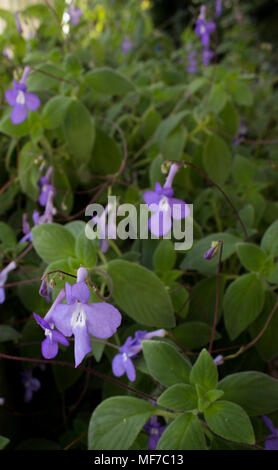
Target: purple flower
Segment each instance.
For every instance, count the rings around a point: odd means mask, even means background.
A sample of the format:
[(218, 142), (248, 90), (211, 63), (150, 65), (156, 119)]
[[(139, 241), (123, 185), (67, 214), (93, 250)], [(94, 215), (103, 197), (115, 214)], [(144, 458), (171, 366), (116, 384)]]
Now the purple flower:
[(154, 415), (147, 422), (144, 426), (144, 428), (149, 435), (148, 444), (149, 449), (152, 450), (156, 450), (157, 445), (160, 438), (162, 434), (165, 430), (167, 427), (167, 425), (162, 426), (158, 421), (157, 417), (158, 416)]
[(214, 362), (217, 366), (225, 364), (224, 363), (224, 359), (222, 355), (218, 355), (214, 358), (213, 362), (214, 360)]
[(236, 137), (232, 143), (233, 146), (236, 146), (241, 143), (240, 142), (244, 140), (244, 137), (247, 133), (248, 129), (245, 123), (243, 122), (241, 122), (237, 133)]
[(72, 2), (69, 7), (68, 12), (68, 13), (70, 16), (70, 20), (73, 25), (78, 25), (80, 21), (80, 17), (82, 16), (83, 12), (80, 8), (74, 6), (74, 3)]
[(7, 265), (0, 273), (0, 304), (4, 303), (5, 299), (5, 290), (3, 286), (5, 285), (8, 275), (8, 273), (16, 268), (16, 263), (17, 262), (13, 261)]
[[(28, 214), (24, 213), (22, 219), (22, 230), (24, 234), (24, 236), (20, 239), (19, 243), (23, 243), (27, 241), (32, 242), (32, 236), (31, 229), (30, 225), (27, 220), (27, 215)], [(38, 211), (34, 211), (32, 216), (34, 224), (34, 226), (38, 225), (39, 219), (38, 215), (39, 215)]]
[(5, 399), (2, 397), (0, 397), (0, 406), (3, 406), (5, 402)]
[(46, 338), (41, 345), (41, 350), (43, 357), (47, 359), (51, 359), (55, 357), (58, 353), (58, 343), (59, 343), (65, 346), (70, 346), (68, 341), (63, 334), (58, 331), (55, 331), (52, 325), (51, 325), (46, 321), (35, 313), (33, 313), (35, 319), (38, 324), (43, 328)]
[(266, 450), (278, 450), (278, 429), (275, 428), (272, 422), (267, 416), (263, 415), (262, 414), (262, 419), (263, 419), (267, 427), (270, 429), (271, 433), (267, 437), (264, 444)]
[(214, 55), (214, 54), (215, 53), (208, 48), (204, 48), (202, 52), (202, 61), (204, 65), (208, 66), (210, 63), (210, 62)]
[(40, 205), (44, 207), (46, 206), (49, 194), (49, 192), (55, 190), (55, 189), (51, 183), (50, 180), (53, 170), (53, 166), (49, 166), (47, 173), (39, 179), (39, 183), (40, 193), (39, 198), (38, 200)]
[(215, 17), (217, 18), (221, 15), (222, 11), (222, 0), (215, 0)]
[(213, 241), (211, 244), (211, 246), (208, 251), (204, 254), (204, 258), (208, 260), (210, 260), (214, 257), (216, 256), (218, 249), (220, 245), (219, 241)]
[(54, 324), (59, 331), (64, 335), (69, 337), (74, 335), (75, 368), (81, 363), (86, 354), (92, 350), (90, 335), (104, 339), (111, 337), (115, 333), (121, 322), (121, 314), (116, 308), (109, 304), (104, 302), (98, 303), (88, 303), (90, 298), (90, 291), (84, 280), (84, 272), (82, 267), (82, 271), (78, 270), (77, 275), (77, 282), (72, 286), (66, 282), (65, 288), (66, 292), (66, 304), (59, 304), (50, 310), (45, 317), (46, 321)]
[(134, 340), (130, 335), (127, 339), (123, 345), (119, 348), (120, 353), (114, 356), (112, 363), (112, 368), (113, 374), (117, 377), (121, 377), (125, 373), (130, 381), (135, 381), (136, 377), (136, 371), (132, 361), (142, 349), (141, 343), (143, 340), (150, 339), (154, 337), (164, 337), (167, 333), (165, 329), (161, 329), (152, 332), (142, 331), (136, 331)]
[[(98, 230), (98, 237), (100, 240), (100, 249), (102, 253), (106, 253), (108, 250), (110, 245), (109, 244), (108, 239), (116, 239), (116, 208), (112, 203), (108, 203), (106, 207), (100, 216), (96, 216), (92, 218), (92, 222), (93, 220), (97, 226)], [(108, 216), (108, 221), (105, 220)]]
[(14, 14), (16, 25), (17, 30), (19, 34), (22, 34), (23, 32), (22, 26), (19, 18), (19, 13), (17, 10)]
[(133, 42), (128, 40), (127, 38), (124, 38), (122, 42), (122, 53), (125, 54), (131, 49), (132, 49), (133, 45)]
[(202, 5), (200, 14), (196, 22), (195, 32), (201, 39), (202, 45), (207, 48), (209, 46), (210, 42), (210, 34), (211, 34), (215, 31), (216, 27), (215, 23), (213, 22), (206, 22), (205, 18), (206, 10), (206, 6)]
[(173, 164), (170, 169), (167, 179), (163, 187), (157, 182), (155, 185), (155, 191), (146, 191), (143, 196), (144, 200), (154, 214), (149, 218), (149, 228), (151, 232), (158, 237), (166, 234), (170, 231), (172, 224), (172, 218), (178, 220), (182, 219), (188, 216), (190, 212), (190, 210), (187, 204), (181, 200), (173, 198), (174, 191), (172, 188), (172, 182), (175, 175), (179, 168), (177, 164)]
[(39, 380), (33, 377), (32, 376), (32, 370), (28, 370), (21, 373), (22, 377), (22, 382), (25, 388), (24, 401), (26, 403), (30, 402), (32, 398), (34, 392), (38, 391), (39, 390), (41, 385)]
[(11, 114), (11, 120), (13, 124), (18, 124), (22, 122), (27, 118), (28, 110), (33, 111), (37, 110), (40, 105), (40, 101), (38, 97), (34, 94), (27, 91), (26, 80), (28, 75), (30, 71), (30, 67), (25, 67), (24, 72), (22, 78), (20, 82), (14, 80), (13, 83), (14, 89), (8, 89), (5, 93), (5, 97), (10, 106), (14, 107)]

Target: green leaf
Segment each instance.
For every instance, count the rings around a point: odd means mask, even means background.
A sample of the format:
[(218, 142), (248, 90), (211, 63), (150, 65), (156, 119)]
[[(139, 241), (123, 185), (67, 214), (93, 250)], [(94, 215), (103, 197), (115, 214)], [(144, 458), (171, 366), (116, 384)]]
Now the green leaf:
[(158, 443), (156, 450), (206, 450), (207, 448), (205, 439), (201, 424), (197, 416), (191, 413), (187, 413), (180, 416), (173, 421), (166, 429), (163, 433)]
[(104, 401), (96, 408), (91, 417), (89, 425), (88, 436), (88, 450), (126, 450), (130, 448), (146, 421), (156, 412), (156, 408), (146, 401), (137, 398), (129, 397), (113, 397)]
[(233, 85), (231, 89), (231, 93), (233, 97), (237, 103), (243, 106), (251, 106), (253, 102), (253, 98), (252, 93), (249, 86), (245, 83), (241, 81), (234, 84)]
[(204, 148), (203, 161), (205, 169), (208, 175), (213, 181), (221, 186), (223, 185), (229, 176), (231, 167), (231, 154), (229, 148), (224, 140), (220, 137), (216, 135), (211, 135), (207, 140)]
[(147, 366), (150, 373), (154, 378), (164, 385), (169, 386), (179, 383), (189, 383), (189, 376), (191, 368), (189, 361), (179, 354), (175, 348), (166, 342), (146, 340), (142, 342), (143, 351)]
[(232, 169), (232, 174), (234, 179), (237, 184), (247, 186), (250, 184), (253, 178), (254, 172), (254, 168), (252, 162), (247, 159), (247, 158), (242, 156), (238, 154), (236, 154), (233, 160)]
[(103, 175), (116, 173), (119, 169), (122, 161), (122, 157), (119, 148), (114, 139), (102, 130), (97, 128), (96, 131), (96, 135), (90, 167), (93, 172), (94, 173)]
[(190, 383), (193, 385), (201, 385), (204, 389), (209, 390), (213, 389), (216, 387), (218, 380), (218, 374), (217, 367), (214, 362), (211, 356), (206, 349), (203, 349), (199, 355), (197, 360), (193, 366), (190, 373)]
[(10, 113), (8, 114), (10, 115), (5, 115), (0, 121), (0, 133), (6, 134), (7, 135), (11, 137), (22, 137), (29, 134), (31, 126), (31, 122), (29, 118), (25, 120), (25, 121), (21, 123), (16, 125), (11, 122)]
[(39, 91), (43, 91), (51, 89), (57, 89), (61, 82), (64, 77), (64, 71), (60, 68), (55, 65), (51, 64), (43, 64), (36, 66), (36, 71), (32, 71), (27, 79), (27, 85), (28, 91), (36, 92)]
[[(255, 343), (255, 347), (256, 347), (260, 355), (265, 361), (269, 361), (276, 358), (278, 355), (278, 311), (276, 311), (260, 339)], [(276, 301), (276, 295), (270, 291), (266, 291), (265, 302), (262, 312), (255, 322), (250, 326), (250, 331), (252, 338), (256, 338), (258, 334), (259, 335), (267, 321), (270, 314), (275, 305)]]
[(107, 269), (108, 273), (112, 279), (114, 287), (113, 296), (117, 304), (124, 312), (138, 323), (142, 325), (169, 328), (175, 326), (175, 321), (171, 299), (163, 284), (154, 273), (143, 267), (127, 261), (119, 260), (114, 260), (108, 263)]
[(14, 248), (17, 242), (15, 233), (13, 229), (7, 224), (4, 222), (0, 222), (0, 240), (2, 243), (2, 248)]
[(236, 338), (241, 333), (256, 319), (261, 312), (263, 307), (265, 292), (261, 281), (257, 278), (256, 274), (246, 274), (241, 276), (231, 283), (226, 292), (225, 292), (223, 305), (224, 309), (224, 315), (225, 325), (229, 335), (232, 340)]
[(8, 444), (10, 441), (11, 440), (5, 437), (0, 435), (0, 450), (4, 449)]
[(135, 88), (132, 82), (119, 72), (107, 67), (103, 67), (87, 73), (85, 79), (89, 87), (98, 92), (110, 95), (124, 95), (135, 90)]
[(91, 158), (93, 148), (95, 139), (95, 131), (94, 122), (88, 109), (84, 105), (84, 104), (77, 100), (72, 100), (72, 102), (68, 105), (66, 114), (65, 114), (63, 123), (64, 135), (67, 145), (76, 165), (87, 164)]
[(207, 103), (208, 110), (217, 114), (223, 109), (226, 104), (228, 97), (228, 96), (222, 84), (214, 84), (211, 89), (211, 91), (208, 98), (208, 105)]
[[(205, 341), (210, 335), (211, 330), (208, 326), (213, 324), (216, 304), (216, 296), (217, 276), (211, 276), (196, 283), (191, 290), (189, 310), (188, 320), (195, 320), (189, 326), (189, 335), (191, 336), (193, 344), (199, 344), (198, 339), (201, 341)], [(220, 320), (222, 313), (222, 307), (225, 282), (225, 277), (221, 275), (219, 285), (219, 296), (218, 303), (219, 301), (218, 321)], [(203, 346), (208, 343), (204, 342), (198, 346), (186, 346), (190, 349), (194, 349)], [(200, 328), (197, 333), (197, 325), (200, 325)], [(197, 337), (193, 337), (195, 332)], [(196, 322), (196, 327), (194, 326)], [(205, 302), (202, 300), (205, 299)], [(208, 262), (214, 261), (212, 260)], [(185, 331), (185, 335), (187, 335)]]
[(0, 325), (0, 342), (3, 342), (16, 340), (20, 338), (21, 336), (21, 334), (15, 330), (15, 329), (8, 325)]
[(160, 271), (166, 272), (171, 270), (174, 266), (176, 261), (176, 252), (175, 252), (173, 243), (169, 240), (164, 239), (166, 240), (161, 240), (153, 255), (153, 263), (155, 270)]
[(85, 231), (84, 231), (79, 234), (79, 235), (76, 240), (75, 247), (75, 252), (76, 256), (84, 267), (91, 268), (96, 264), (97, 260), (97, 249), (95, 243), (91, 240), (86, 237)]
[(170, 133), (174, 131), (188, 113), (188, 111), (181, 111), (163, 120), (157, 128), (155, 133), (154, 140), (162, 149), (163, 144)]
[(230, 375), (221, 380), (218, 384), (218, 388), (224, 391), (224, 396), (226, 400), (234, 402), (241, 406), (251, 416), (255, 416), (263, 414), (268, 414), (278, 410), (278, 380), (275, 379), (263, 373), (254, 371), (250, 371), (246, 372), (241, 372)]
[(278, 220), (275, 221), (275, 222), (270, 225), (264, 234), (264, 235), (261, 241), (261, 248), (269, 254), (273, 256), (278, 256)]
[(54, 129), (58, 127), (62, 124), (67, 108), (71, 102), (71, 98), (64, 96), (55, 96), (48, 101), (44, 107), (42, 114), (42, 122), (43, 126), (47, 129)]
[[(189, 322), (189, 321), (184, 323), (177, 326), (173, 331), (174, 336), (188, 349), (191, 350), (198, 349), (208, 344), (210, 340), (211, 334), (212, 329), (205, 323), (195, 321)], [(216, 333), (215, 338), (216, 340), (220, 337), (219, 333)]]
[(173, 158), (173, 154), (175, 156), (175, 160), (180, 160), (182, 157), (184, 147), (187, 134), (187, 130), (184, 126), (180, 126), (173, 131), (161, 142), (160, 149), (164, 160), (169, 160)]
[(267, 261), (265, 252), (256, 245), (249, 243), (241, 243), (237, 245), (237, 252), (240, 260), (242, 264), (247, 270), (257, 272), (263, 271), (266, 261)]
[(202, 240), (198, 241), (188, 253), (181, 264), (181, 269), (190, 270), (195, 270), (206, 273), (206, 272), (215, 273), (217, 272), (218, 258), (217, 256), (210, 260), (204, 259), (204, 255), (206, 251), (210, 248), (212, 241), (223, 240), (223, 244), (222, 261), (224, 261), (232, 255), (236, 250), (236, 244), (242, 240), (229, 233), (224, 232), (222, 233), (215, 233), (203, 238)]
[(58, 260), (70, 257), (75, 255), (75, 240), (71, 233), (62, 226), (56, 223), (51, 223), (49, 224), (42, 224), (37, 226), (32, 229), (32, 233), (33, 243), (35, 249), (39, 256), (47, 263), (51, 263)]
[(30, 142), (26, 143), (20, 151), (19, 170), (18, 172), (20, 185), (23, 192), (28, 195), (31, 199), (35, 201), (38, 199), (39, 191), (38, 185), (37, 183), (41, 174), (39, 167), (41, 162), (38, 159), (39, 154), (39, 150)]
[(63, 227), (66, 229), (77, 239), (80, 234), (80, 233), (85, 232), (86, 223), (83, 221), (79, 220), (75, 220), (73, 221), (68, 223)]
[(239, 127), (240, 119), (239, 114), (235, 107), (231, 101), (228, 101), (225, 106), (222, 110), (219, 115), (222, 121), (221, 129), (228, 134), (233, 137), (235, 137), (237, 133)]
[(253, 444), (255, 443), (255, 438), (253, 429), (249, 418), (245, 411), (239, 406), (234, 403), (226, 401), (218, 401), (211, 404), (204, 412), (206, 421), (211, 430), (221, 437), (232, 441)]
[(161, 394), (157, 401), (158, 405), (166, 407), (166, 408), (178, 411), (188, 411), (192, 410), (197, 409), (197, 396), (195, 388), (191, 385), (187, 384), (177, 384), (170, 387)]

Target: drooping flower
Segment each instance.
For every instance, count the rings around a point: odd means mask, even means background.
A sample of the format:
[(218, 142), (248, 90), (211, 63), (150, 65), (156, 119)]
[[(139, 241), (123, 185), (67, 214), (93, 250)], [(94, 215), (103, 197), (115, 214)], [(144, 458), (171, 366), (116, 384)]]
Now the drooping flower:
[(16, 263), (15, 261), (11, 261), (0, 273), (0, 304), (4, 303), (5, 299), (5, 290), (3, 286), (4, 286), (7, 280), (8, 274), (8, 273), (16, 268)]
[(20, 82), (15, 81), (14, 79), (13, 84), (14, 88), (6, 90), (5, 97), (9, 105), (13, 107), (11, 114), (11, 120), (13, 124), (19, 124), (23, 122), (27, 117), (28, 111), (34, 111), (38, 109), (40, 105), (40, 101), (38, 97), (34, 94), (27, 91), (26, 80), (28, 75), (30, 71), (30, 67), (25, 67), (22, 78)]
[(214, 257), (216, 256), (218, 249), (220, 245), (219, 241), (212, 241), (211, 246), (208, 251), (204, 254), (204, 258), (208, 260), (210, 260)]
[(179, 168), (177, 164), (172, 164), (170, 169), (169, 174), (163, 187), (157, 182), (155, 185), (155, 191), (146, 191), (143, 196), (144, 200), (154, 214), (149, 218), (149, 229), (155, 236), (162, 236), (166, 234), (170, 231), (172, 224), (172, 219), (180, 220), (186, 217), (190, 214), (190, 207), (183, 201), (173, 197), (174, 193), (172, 186), (173, 179)]
[[(19, 243), (23, 243), (27, 241), (32, 242), (32, 234), (30, 225), (27, 220), (27, 215), (28, 214), (24, 213), (22, 219), (22, 231), (24, 234), (24, 236), (20, 239)], [(38, 225), (40, 215), (39, 217), (39, 215), (38, 211), (34, 210), (32, 215), (34, 226)]]
[(270, 429), (271, 433), (266, 438), (264, 445), (265, 449), (270, 450), (278, 450), (278, 429), (276, 429), (272, 422), (267, 416), (263, 415), (262, 414), (262, 419), (263, 419), (267, 427)]
[(52, 298), (52, 288), (49, 282), (47, 282), (46, 278), (43, 278), (39, 291), (39, 294), (43, 297), (45, 298), (46, 302), (50, 302)]
[(147, 422), (144, 426), (144, 430), (149, 434), (148, 445), (149, 449), (152, 450), (156, 450), (157, 445), (160, 438), (162, 434), (165, 430), (167, 427), (167, 425), (164, 425), (164, 426), (160, 424), (156, 415), (153, 415)]
[(199, 16), (196, 22), (195, 32), (201, 39), (202, 45), (207, 48), (209, 46), (210, 42), (210, 35), (215, 32), (216, 26), (214, 22), (207, 22), (205, 19), (206, 6), (205, 8), (204, 4), (201, 8), (201, 11)]
[(65, 346), (69, 346), (70, 344), (63, 334), (58, 331), (54, 330), (54, 325), (50, 324), (38, 315), (35, 313), (33, 313), (35, 319), (37, 323), (41, 326), (44, 331), (46, 337), (43, 341), (41, 345), (41, 350), (43, 357), (47, 359), (51, 359), (55, 357), (58, 353), (58, 345), (59, 343)]
[(27, 403), (31, 401), (33, 396), (33, 393), (39, 390), (41, 386), (40, 381), (32, 376), (32, 370), (27, 370), (21, 373), (22, 377), (22, 382), (25, 388), (24, 398), (24, 402)]
[(133, 48), (133, 42), (129, 40), (125, 37), (122, 42), (122, 53), (125, 54), (131, 49)]
[(59, 331), (65, 336), (69, 337), (74, 335), (74, 344), (75, 364), (76, 368), (82, 361), (86, 354), (90, 352), (92, 348), (90, 335), (104, 339), (111, 337), (115, 333), (121, 322), (121, 314), (116, 308), (106, 302), (96, 303), (89, 303), (90, 295), (90, 291), (87, 285), (84, 281), (84, 267), (82, 271), (78, 270), (77, 275), (77, 282), (72, 286), (67, 282), (65, 286), (67, 304), (59, 304), (50, 310), (45, 317), (46, 321), (54, 324)]
[(222, 355), (220, 355), (222, 354), (218, 355), (214, 358), (213, 362), (214, 360), (215, 365), (220, 366), (218, 365), (223, 365), (224, 363), (224, 359)]
[(23, 33), (23, 29), (19, 18), (19, 13), (17, 10), (14, 14), (16, 26), (18, 33), (21, 34)]
[(112, 363), (112, 368), (113, 374), (117, 377), (121, 377), (125, 373), (130, 381), (135, 381), (136, 377), (136, 371), (132, 359), (134, 359), (142, 349), (142, 344), (140, 343), (144, 340), (150, 339), (154, 337), (164, 337), (167, 333), (165, 329), (161, 329), (152, 332), (142, 331), (137, 331), (135, 334), (134, 340), (130, 335), (127, 339), (123, 345), (119, 348), (119, 353), (114, 356)]
[(116, 239), (116, 208), (114, 204), (108, 203), (101, 215), (93, 217), (92, 220), (97, 225), (98, 233), (98, 237), (100, 240), (100, 249), (102, 253), (106, 253), (108, 250), (110, 245), (109, 244), (108, 239)]
[(83, 11), (80, 8), (76, 7), (75, 6), (73, 2), (72, 2), (69, 7), (68, 9), (68, 13), (70, 16), (70, 20), (73, 25), (78, 25), (80, 21), (80, 17), (83, 15)]
[(222, 11), (222, 0), (215, 0), (215, 17), (217, 18), (221, 15)]

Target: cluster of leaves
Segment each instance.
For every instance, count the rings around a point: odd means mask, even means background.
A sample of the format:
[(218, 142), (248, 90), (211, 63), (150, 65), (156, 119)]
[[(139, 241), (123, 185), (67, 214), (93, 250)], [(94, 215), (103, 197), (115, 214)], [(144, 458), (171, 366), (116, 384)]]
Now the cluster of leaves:
[[(253, 448), (264, 440), (267, 432), (259, 415), (268, 414), (278, 425), (278, 383), (274, 360), (278, 355), (278, 320), (276, 291), (278, 286), (278, 202), (277, 114), (278, 96), (275, 86), (277, 73), (270, 44), (257, 44), (254, 26), (243, 8), (229, 6), (217, 22), (218, 42), (213, 63), (208, 68), (199, 64), (199, 71), (193, 76), (186, 72), (188, 45), (199, 53), (201, 44), (192, 27), (199, 13), (199, 4), (191, 23), (185, 25), (177, 47), (168, 35), (153, 27), (147, 1), (128, 0), (79, 1), (84, 13), (79, 24), (65, 33), (63, 16), (68, 4), (63, 0), (55, 0), (51, 8), (43, 2), (26, 8), (20, 15), (35, 34), (27, 40), (17, 32), (13, 13), (0, 9), (0, 16), (6, 23), (5, 34), (0, 35), (0, 51), (9, 51), (1, 61), (0, 172), (0, 260), (3, 267), (16, 258), (19, 268), (8, 276), (13, 286), (6, 288), (6, 302), (1, 306), (0, 353), (15, 358), (0, 361), (0, 396), (6, 399), (0, 409), (1, 433), (11, 439), (10, 448), (87, 448), (87, 430), (89, 449), (146, 449), (148, 436), (142, 427), (151, 416), (158, 415), (168, 425), (158, 443), (158, 449), (238, 449)], [(72, 368), (72, 347), (60, 351), (57, 360), (51, 362), (45, 371), (33, 368), (43, 384), (30, 405), (24, 405), (20, 371), (35, 366), (31, 359), (40, 359), (41, 331), (34, 322), (32, 311), (43, 316), (50, 307), (38, 293), (41, 275), (58, 270), (73, 275), (80, 266), (88, 267), (92, 280), (104, 294), (113, 286), (112, 301), (122, 313), (123, 319), (119, 332), (110, 339), (112, 345), (118, 346), (137, 330), (164, 328), (170, 333), (165, 339), (142, 341), (143, 354), (135, 359), (136, 381), (131, 385), (126, 378), (113, 379), (111, 364), (115, 351), (104, 342), (94, 342), (85, 367)], [(131, 203), (140, 208), (143, 192), (166, 180), (160, 168), (168, 159), (185, 163), (174, 180), (175, 195), (194, 206), (194, 246), (187, 252), (175, 251), (172, 240), (114, 240), (105, 256), (99, 249), (99, 242), (85, 237), (85, 207), (94, 200), (106, 206), (108, 194), (116, 195), (120, 203)], [(31, 214), (38, 206), (40, 168), (43, 161), (53, 167), (53, 183), (56, 189), (54, 204), (57, 210), (53, 223), (40, 225), (32, 229), (33, 245), (19, 243), (23, 213)], [(26, 86), (40, 97), (41, 107), (20, 124), (12, 124), (4, 94), (14, 77), (20, 77), (25, 64), (32, 68)], [(216, 239), (223, 242), (223, 255), (206, 261), (204, 254)], [(65, 285), (58, 273), (49, 275), (55, 284), (54, 295)], [(221, 351), (225, 363), (217, 367), (212, 359)], [(131, 50), (123, 53), (122, 42), (126, 37), (132, 42)], [(27, 425), (24, 416), (29, 412), (33, 421)], [(213, 15), (213, 1), (209, 3), (208, 15)], [(7, 444), (6, 438), (0, 437), (0, 448)], [(12, 409), (20, 410), (18, 414), (9, 415)], [(98, 300), (91, 288), (92, 301)], [(45, 417), (45, 409), (54, 412)]]

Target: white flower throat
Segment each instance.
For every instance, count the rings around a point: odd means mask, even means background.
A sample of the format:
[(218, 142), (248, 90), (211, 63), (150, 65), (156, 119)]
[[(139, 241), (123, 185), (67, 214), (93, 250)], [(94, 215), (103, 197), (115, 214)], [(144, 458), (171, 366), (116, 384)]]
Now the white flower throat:
[(164, 196), (160, 199), (159, 204), (159, 210), (166, 211), (168, 211), (170, 207), (168, 200), (169, 199), (165, 196)]
[(19, 90), (18, 93), (16, 100), (16, 103), (19, 104), (24, 105), (25, 103), (25, 96), (23, 91), (21, 90)]
[(82, 307), (82, 304), (79, 302), (77, 302), (76, 308), (73, 314), (72, 313), (71, 324), (72, 328), (74, 328), (78, 326), (81, 327), (85, 327), (86, 323), (86, 315)]

